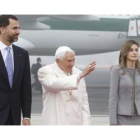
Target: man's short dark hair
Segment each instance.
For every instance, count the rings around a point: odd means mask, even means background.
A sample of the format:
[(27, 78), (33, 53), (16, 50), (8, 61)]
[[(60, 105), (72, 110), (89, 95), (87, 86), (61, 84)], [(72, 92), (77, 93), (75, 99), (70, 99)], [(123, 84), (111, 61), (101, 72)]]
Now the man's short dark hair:
[[(9, 25), (9, 19), (12, 19), (18, 21), (18, 18), (16, 16), (12, 15), (0, 15), (0, 28), (3, 27), (5, 27)], [(1, 32), (0, 31), (0, 33), (1, 33)]]
[(41, 58), (39, 56), (37, 59), (37, 62), (40, 62), (41, 60)]

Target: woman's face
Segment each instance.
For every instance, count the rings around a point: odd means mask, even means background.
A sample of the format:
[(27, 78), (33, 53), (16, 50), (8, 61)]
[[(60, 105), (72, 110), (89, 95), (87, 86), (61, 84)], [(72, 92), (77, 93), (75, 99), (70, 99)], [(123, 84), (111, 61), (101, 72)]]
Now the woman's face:
[(127, 60), (131, 61), (135, 61), (138, 60), (138, 46), (136, 44), (132, 44), (130, 49), (127, 55)]

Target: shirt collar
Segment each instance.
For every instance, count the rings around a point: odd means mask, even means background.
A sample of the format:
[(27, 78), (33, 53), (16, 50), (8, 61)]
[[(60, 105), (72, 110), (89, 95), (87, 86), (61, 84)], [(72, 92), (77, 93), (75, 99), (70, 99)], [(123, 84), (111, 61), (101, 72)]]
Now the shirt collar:
[(12, 43), (10, 46), (6, 46), (5, 44), (0, 41), (0, 50), (3, 50), (7, 47), (11, 47), (12, 50)]

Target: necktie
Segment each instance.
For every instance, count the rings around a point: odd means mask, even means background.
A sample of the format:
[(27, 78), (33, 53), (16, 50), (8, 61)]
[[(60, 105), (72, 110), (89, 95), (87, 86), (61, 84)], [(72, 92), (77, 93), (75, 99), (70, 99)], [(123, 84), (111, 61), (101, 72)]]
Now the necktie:
[(6, 67), (8, 75), (10, 86), (12, 89), (13, 81), (13, 65), (12, 56), (10, 52), (10, 49), (12, 48), (8, 47), (6, 48), (7, 52), (6, 63)]

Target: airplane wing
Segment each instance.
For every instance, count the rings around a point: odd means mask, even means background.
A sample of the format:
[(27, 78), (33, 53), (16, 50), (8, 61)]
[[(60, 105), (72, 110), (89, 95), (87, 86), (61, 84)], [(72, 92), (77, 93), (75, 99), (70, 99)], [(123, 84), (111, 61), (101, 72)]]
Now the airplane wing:
[(97, 16), (91, 15), (16, 15), (20, 22), (21, 30), (48, 30), (52, 28), (49, 25), (41, 23), (40, 21), (49, 20), (50, 20), (50, 18), (62, 19), (63, 20), (79, 21), (85, 21), (100, 20)]
[(100, 20), (100, 18), (96, 16), (92, 15), (49, 15), (49, 16), (54, 18), (66, 20), (77, 21), (87, 21)]
[(50, 26), (42, 23), (38, 21), (38, 19), (44, 17), (44, 15), (16, 15), (20, 22), (20, 26), (21, 30), (47, 30), (51, 28)]

